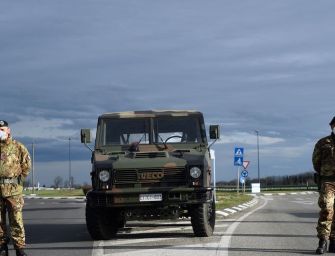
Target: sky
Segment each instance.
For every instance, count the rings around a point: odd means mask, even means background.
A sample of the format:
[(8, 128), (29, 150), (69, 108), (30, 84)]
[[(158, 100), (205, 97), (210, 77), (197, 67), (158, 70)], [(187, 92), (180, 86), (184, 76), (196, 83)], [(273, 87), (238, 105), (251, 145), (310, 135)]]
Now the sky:
[(334, 115), (335, 48), (334, 17), (335, 2), (331, 0), (283, 0), (279, 1), (257, 0), (215, 0), (211, 1), (189, 0), (70, 0), (45, 0), (15, 1), (5, 0), (0, 2), (0, 93), (1, 97), (0, 118), (10, 122), (13, 137), (24, 143), (31, 152), (34, 142), (34, 177), (40, 184), (52, 185), (56, 176), (61, 176), (66, 181), (69, 176), (69, 150), (71, 161), (71, 173), (76, 183), (90, 182), (90, 151), (80, 143), (80, 128), (95, 129), (98, 116), (103, 113), (133, 110), (164, 109), (193, 109), (203, 112), (206, 124), (219, 124), (221, 128), (221, 138), (213, 147), (216, 157), (216, 180), (231, 180), (237, 177), (237, 167), (233, 165), (234, 147), (244, 147), (244, 160), (250, 160), (248, 170), (250, 178), (257, 178), (257, 138), (255, 130), (259, 131), (260, 177), (290, 175), (313, 170), (311, 160), (313, 148), (318, 139), (330, 134), (329, 122)]

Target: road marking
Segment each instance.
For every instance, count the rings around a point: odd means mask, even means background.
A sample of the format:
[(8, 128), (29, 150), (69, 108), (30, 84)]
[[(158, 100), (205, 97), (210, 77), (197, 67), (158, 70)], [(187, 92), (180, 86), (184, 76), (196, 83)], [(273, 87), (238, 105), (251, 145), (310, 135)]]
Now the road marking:
[(104, 241), (94, 241), (93, 245), (92, 256), (103, 256), (104, 254), (104, 250), (103, 245), (104, 247)]
[(300, 201), (290, 201), (290, 202), (299, 204), (312, 205), (316, 203), (317, 202), (311, 201), (302, 201), (298, 200)]
[(221, 237), (221, 240), (219, 241), (216, 253), (217, 256), (228, 256), (228, 249), (230, 245), (232, 236), (234, 233), (234, 232), (240, 223), (246, 218), (255, 212), (265, 207), (268, 202), (268, 199), (264, 198), (265, 202), (262, 205), (255, 209), (247, 213), (238, 219), (232, 224), (229, 227), (226, 231), (225, 233), (226, 235)]
[[(175, 237), (170, 238), (168, 237), (158, 238), (160, 237), (153, 237), (151, 238), (133, 238), (130, 240), (123, 240), (119, 239), (104, 241), (95, 241), (93, 244), (92, 256), (108, 256), (126, 254), (129, 256), (133, 254), (137, 256), (145, 255), (145, 256), (153, 253), (153, 249), (156, 255), (170, 255), (175, 254), (176, 250), (181, 251), (189, 250), (189, 246), (193, 249), (199, 248), (199, 250), (192, 251), (192, 256), (203, 255), (203, 248), (209, 249), (213, 255), (218, 255), (218, 251), (222, 250), (219, 247), (221, 242), (209, 243), (204, 242), (197, 244), (183, 245), (169, 246), (162, 249), (158, 249), (154, 247), (151, 249), (134, 249), (133, 251), (131, 247), (124, 251), (119, 251), (110, 253), (106, 253), (105, 249), (112, 251), (114, 246), (127, 245), (142, 243), (148, 243), (152, 242), (156, 243), (160, 241), (164, 241), (176, 239)], [(131, 235), (151, 233), (157, 233), (179, 231), (191, 230), (192, 227), (190, 221), (182, 221), (178, 222), (166, 222), (157, 224), (167, 224), (165, 225), (174, 224), (190, 224), (189, 226), (176, 227), (164, 228), (155, 228), (147, 230), (130, 230)], [(242, 211), (245, 209), (255, 205), (258, 203), (258, 199), (254, 199), (249, 202), (235, 207), (231, 207), (234, 209), (227, 208), (220, 211), (216, 211), (216, 214), (225, 216), (226, 217), (238, 211)], [(227, 218), (224, 223), (220, 223), (220, 221), (217, 221), (215, 227), (217, 228), (230, 226), (230, 224), (227, 224)], [(225, 239), (225, 232), (214, 232), (214, 235), (221, 236), (221, 240)], [(120, 231), (120, 234), (129, 234), (129, 228), (128, 230)], [(169, 249), (173, 251), (173, 253), (169, 254), (165, 251)], [(222, 248), (226, 250), (228, 248)]]
[(237, 207), (233, 207), (231, 208), (238, 211), (242, 211), (244, 209)]
[(224, 210), (229, 212), (232, 213), (236, 213), (238, 211), (228, 208), (224, 209)]
[(230, 214), (223, 211), (216, 211), (216, 214), (222, 215), (226, 217), (230, 215)]
[[(131, 249), (131, 245), (126, 252), (113, 252), (110, 254), (105, 254), (105, 249), (103, 248), (109, 247), (109, 250), (113, 250), (112, 246), (119, 246), (136, 244), (145, 243), (156, 243), (161, 241), (174, 240), (177, 238), (173, 237), (161, 237), (139, 238), (133, 237), (130, 239), (117, 239), (105, 241), (95, 241), (93, 244), (92, 256), (106, 256), (125, 253), (128, 256), (133, 254), (136, 255), (147, 255), (152, 254), (154, 248), (152, 249)], [(191, 223), (190, 226), (185, 227), (169, 228), (153, 229), (141, 231), (131, 231), (131, 233), (121, 232), (119, 234), (127, 234), (132, 235), (150, 233), (161, 233), (170, 231), (174, 231), (191, 230), (192, 228)], [(169, 245), (169, 250), (186, 250), (184, 249), (190, 247), (194, 248), (199, 247), (199, 249), (204, 247), (204, 243), (200, 243), (198, 244), (170, 246)], [(219, 228), (230, 226), (225, 222), (223, 223), (219, 221), (214, 227)], [(163, 255), (165, 250), (165, 256), (166, 254), (166, 249), (157, 249), (156, 247), (155, 252), (156, 255)], [(219, 232), (214, 232), (214, 235), (222, 236), (225, 233)], [(188, 252), (190, 256), (192, 255), (194, 256), (194, 252), (192, 249), (192, 254)], [(209, 247), (210, 243), (206, 243), (206, 247)], [(176, 224), (175, 222), (171, 222), (168, 224)], [(214, 245), (213, 251), (216, 247)], [(217, 245), (217, 243), (213, 243), (213, 244)], [(164, 250), (161, 253), (160, 250)]]

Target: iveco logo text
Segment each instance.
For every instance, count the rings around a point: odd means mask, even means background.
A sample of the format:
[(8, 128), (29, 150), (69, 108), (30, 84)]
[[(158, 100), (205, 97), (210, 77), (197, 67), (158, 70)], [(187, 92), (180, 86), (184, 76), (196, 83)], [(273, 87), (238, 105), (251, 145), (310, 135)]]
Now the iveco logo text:
[(156, 180), (160, 179), (164, 177), (164, 172), (160, 171), (161, 172), (147, 172), (139, 173), (138, 175), (138, 179), (141, 180)]

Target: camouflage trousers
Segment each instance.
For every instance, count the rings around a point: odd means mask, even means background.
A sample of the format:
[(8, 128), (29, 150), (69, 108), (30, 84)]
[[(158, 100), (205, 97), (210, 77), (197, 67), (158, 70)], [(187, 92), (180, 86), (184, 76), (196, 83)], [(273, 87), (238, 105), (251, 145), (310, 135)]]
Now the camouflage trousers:
[(8, 214), (9, 224), (10, 230), (10, 234), (15, 248), (21, 248), (25, 247), (25, 232), (23, 222), (22, 212), (24, 201), (22, 195), (17, 195), (3, 198), (5, 197), (0, 197), (0, 244), (7, 243), (9, 236), (8, 231), (6, 225), (6, 211)]

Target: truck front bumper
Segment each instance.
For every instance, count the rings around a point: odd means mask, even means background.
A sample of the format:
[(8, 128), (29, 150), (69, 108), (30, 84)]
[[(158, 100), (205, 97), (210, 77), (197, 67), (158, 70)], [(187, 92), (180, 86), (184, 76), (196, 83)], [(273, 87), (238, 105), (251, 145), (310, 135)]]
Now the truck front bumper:
[[(100, 191), (93, 190), (87, 193), (87, 204), (91, 207), (118, 207), (125, 208), (132, 207), (161, 206), (168, 206), (187, 205), (205, 203), (212, 201), (212, 192), (213, 188), (159, 188), (154, 189), (145, 189), (147, 190), (139, 189), (124, 189)], [(161, 195), (161, 200), (157, 201), (140, 201), (140, 195), (144, 194), (151, 195)]]

